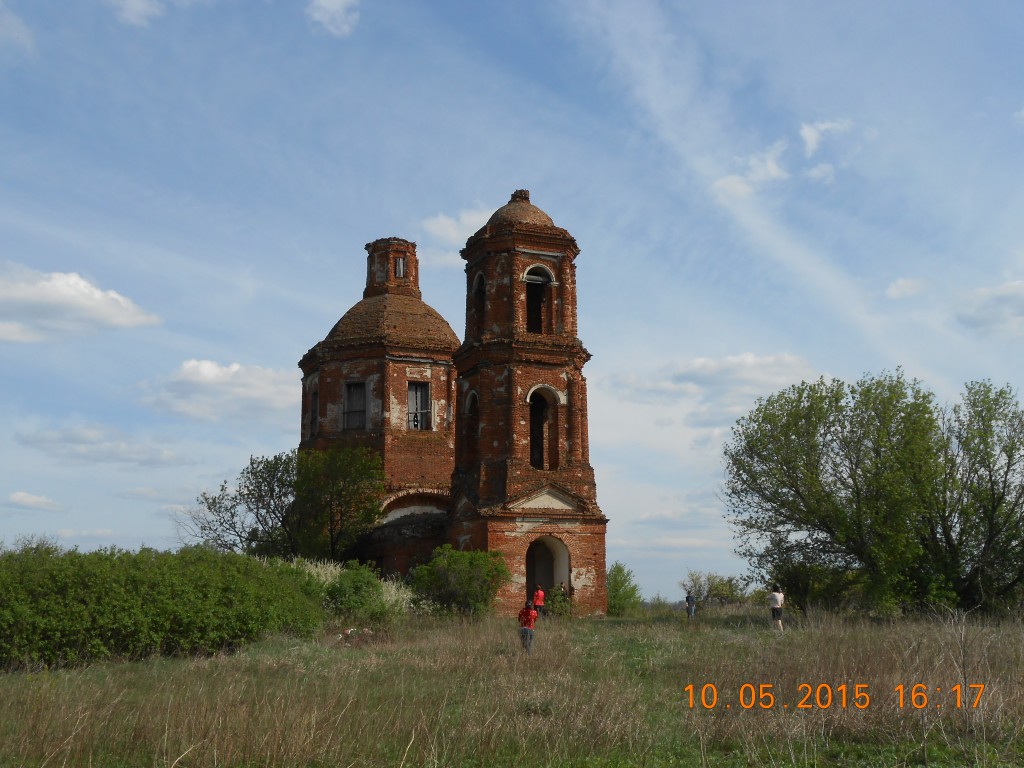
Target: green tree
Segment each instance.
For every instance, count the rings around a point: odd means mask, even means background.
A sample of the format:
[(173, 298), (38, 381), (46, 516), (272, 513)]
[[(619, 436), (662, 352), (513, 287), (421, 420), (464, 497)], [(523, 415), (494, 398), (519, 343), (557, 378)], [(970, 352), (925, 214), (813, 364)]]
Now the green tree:
[(251, 457), (248, 465), (240, 473), (233, 489), (224, 481), (217, 493), (202, 493), (193, 508), (179, 521), (186, 535), (222, 550), (288, 558), (300, 557), (341, 559), (349, 547), (377, 521), (384, 487), (380, 456), (366, 449), (341, 447), (322, 451), (289, 451), (269, 457)]
[(704, 572), (696, 570), (689, 570), (686, 578), (678, 583), (681, 588), (692, 595), (699, 601), (713, 600), (725, 602), (740, 602), (746, 597), (748, 584), (743, 578), (736, 576), (725, 576), (712, 572)]
[(296, 504), (301, 513), (303, 531), (307, 533), (303, 546), (305, 556), (340, 560), (356, 541), (377, 522), (381, 514), (381, 501), (385, 492), (384, 477), (380, 455), (363, 448), (337, 447), (324, 451), (306, 451), (299, 454), (296, 475)]
[(1023, 432), (1020, 407), (1008, 387), (997, 390), (987, 383), (969, 384), (962, 403), (944, 410), (919, 382), (907, 380), (899, 370), (848, 385), (836, 380), (801, 383), (759, 401), (753, 411), (734, 425), (732, 440), (725, 446), (726, 478), (724, 494), (738, 541), (737, 549), (766, 580), (777, 579), (800, 600), (823, 590), (833, 598), (860, 596), (876, 608), (894, 611), (900, 604), (950, 602), (965, 608), (997, 606), (1019, 592), (1024, 575), (1024, 485), (1021, 481)]
[(445, 545), (434, 550), (432, 560), (412, 570), (411, 586), (420, 597), (447, 609), (470, 614), (478, 614), (489, 611), (501, 586), (510, 580), (511, 576), (503, 556), (496, 551), (462, 551), (454, 549), (451, 545)]
[(941, 444), (942, 474), (925, 526), (924, 547), (928, 572), (939, 586), (957, 595), (962, 608), (1015, 603), (1024, 585), (1024, 414), (1011, 387), (995, 388), (990, 381), (968, 383), (961, 402), (942, 413), (943, 437)]
[(620, 562), (616, 561), (608, 570), (607, 575), (608, 616), (625, 616), (639, 611), (642, 606), (643, 600), (639, 586), (635, 583), (633, 572)]

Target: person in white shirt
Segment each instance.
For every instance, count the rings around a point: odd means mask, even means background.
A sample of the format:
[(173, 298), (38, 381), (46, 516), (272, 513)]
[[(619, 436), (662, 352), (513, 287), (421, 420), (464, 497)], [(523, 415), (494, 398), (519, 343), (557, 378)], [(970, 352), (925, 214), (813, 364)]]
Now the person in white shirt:
[(784, 596), (778, 584), (771, 585), (771, 592), (768, 597), (769, 606), (774, 624), (780, 631), (783, 631), (782, 617), (784, 600)]

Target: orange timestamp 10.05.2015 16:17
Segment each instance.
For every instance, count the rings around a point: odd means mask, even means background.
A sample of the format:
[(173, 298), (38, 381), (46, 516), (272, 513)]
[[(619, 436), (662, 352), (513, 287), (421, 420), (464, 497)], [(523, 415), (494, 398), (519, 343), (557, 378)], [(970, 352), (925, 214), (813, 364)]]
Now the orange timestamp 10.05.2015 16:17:
[(743, 683), (735, 692), (722, 690), (712, 683), (686, 685), (683, 689), (685, 701), (691, 709), (737, 709), (741, 710), (778, 708), (804, 710), (809, 709), (849, 708), (865, 710), (884, 701), (901, 709), (966, 709), (979, 707), (985, 688), (985, 683), (961, 683), (931, 686), (924, 683), (902, 684), (884, 690), (884, 696), (873, 693), (868, 683), (849, 684), (805, 683), (796, 685), (795, 696), (782, 696), (782, 687), (771, 683)]

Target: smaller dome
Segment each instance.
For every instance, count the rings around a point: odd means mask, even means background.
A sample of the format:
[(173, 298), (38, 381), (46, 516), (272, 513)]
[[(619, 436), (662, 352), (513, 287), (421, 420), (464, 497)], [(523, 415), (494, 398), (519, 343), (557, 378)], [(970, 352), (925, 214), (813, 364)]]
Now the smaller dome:
[(381, 294), (365, 298), (352, 307), (336, 324), (326, 338), (325, 342), (347, 346), (384, 344), (440, 351), (450, 354), (459, 346), (458, 337), (438, 312), (418, 298), (399, 294)]
[(516, 190), (508, 203), (495, 211), (487, 222), (487, 227), (505, 224), (524, 223), (538, 225), (554, 226), (553, 220), (543, 211), (530, 203), (529, 190)]

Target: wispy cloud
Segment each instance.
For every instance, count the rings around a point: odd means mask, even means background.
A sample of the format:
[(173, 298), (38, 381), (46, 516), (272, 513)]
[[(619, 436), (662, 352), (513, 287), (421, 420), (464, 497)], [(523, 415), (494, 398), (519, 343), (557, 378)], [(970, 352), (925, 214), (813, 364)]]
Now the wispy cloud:
[(1020, 128), (1024, 128), (1024, 106), (1021, 109), (1015, 112), (1012, 116), (1012, 120), (1015, 125)]
[(836, 173), (833, 165), (829, 163), (820, 163), (805, 171), (804, 176), (812, 180), (828, 185), (834, 182)]
[(962, 324), (979, 331), (999, 333), (1015, 337), (1024, 336), (1024, 281), (1013, 281), (991, 288), (978, 289), (969, 296), (957, 317)]
[(150, 22), (164, 14), (166, 10), (168, 2), (179, 7), (186, 7), (195, 4), (203, 0), (103, 0), (109, 5), (114, 8), (119, 20), (128, 25), (143, 27), (148, 26)]
[(99, 528), (88, 530), (79, 530), (67, 528), (62, 528), (57, 530), (57, 537), (63, 540), (94, 539), (98, 539), (102, 540), (107, 539), (115, 535), (115, 530), (107, 528)]
[(926, 285), (924, 280), (912, 278), (898, 278), (889, 285), (886, 290), (886, 296), (891, 299), (900, 299), (916, 295), (922, 292)]
[(44, 496), (35, 495), (22, 491), (18, 491), (10, 494), (6, 506), (22, 509), (45, 511), (57, 511), (61, 509), (61, 505), (57, 502)]
[(159, 324), (160, 318), (144, 311), (131, 300), (112, 290), (104, 290), (76, 273), (42, 273), (17, 264), (0, 265), (0, 341), (27, 342), (39, 342), (61, 335), (76, 334), (110, 328), (125, 328)]
[(115, 9), (118, 19), (126, 24), (143, 27), (148, 25), (151, 21), (163, 14), (165, 10), (164, 4), (159, 0), (105, 0), (106, 3)]
[(115, 429), (97, 425), (81, 425), (61, 429), (43, 430), (15, 435), (17, 442), (45, 453), (57, 459), (73, 463), (90, 464), (121, 464), (151, 467), (185, 465), (191, 461), (165, 447), (132, 441)]
[(724, 204), (751, 196), (757, 189), (771, 182), (789, 179), (789, 174), (781, 164), (781, 158), (786, 148), (785, 141), (778, 141), (764, 151), (751, 155), (743, 161), (747, 165), (746, 173), (729, 175), (716, 180), (712, 186), (717, 198)]
[(831, 133), (842, 133), (848, 131), (852, 124), (849, 120), (844, 119), (840, 120), (819, 121), (812, 123), (805, 123), (801, 125), (799, 132), (804, 145), (805, 156), (811, 159), (817, 152), (825, 136)]
[(32, 53), (35, 47), (33, 33), (26, 23), (10, 9), (6, 7), (4, 0), (0, 0), (0, 50), (7, 49), (19, 50), (24, 53)]
[(614, 377), (614, 385), (623, 399), (639, 402), (679, 403), (678, 413), (688, 425), (704, 427), (725, 426), (747, 411), (757, 398), (809, 378), (815, 378), (817, 374), (805, 359), (791, 354), (761, 355), (743, 353), (719, 358), (697, 358), (672, 364), (655, 371)]
[(336, 37), (345, 37), (352, 33), (359, 19), (359, 13), (357, 9), (359, 0), (311, 0), (306, 9), (306, 13), (313, 21), (320, 25), (330, 34)]
[(224, 365), (210, 360), (189, 359), (183, 362), (177, 371), (164, 379), (147, 384), (148, 393), (145, 399), (151, 405), (198, 420), (210, 422), (241, 420), (248, 422), (265, 418), (268, 411), (273, 411), (275, 418), (285, 414), (297, 418), (301, 394), (298, 373), (236, 363)]

